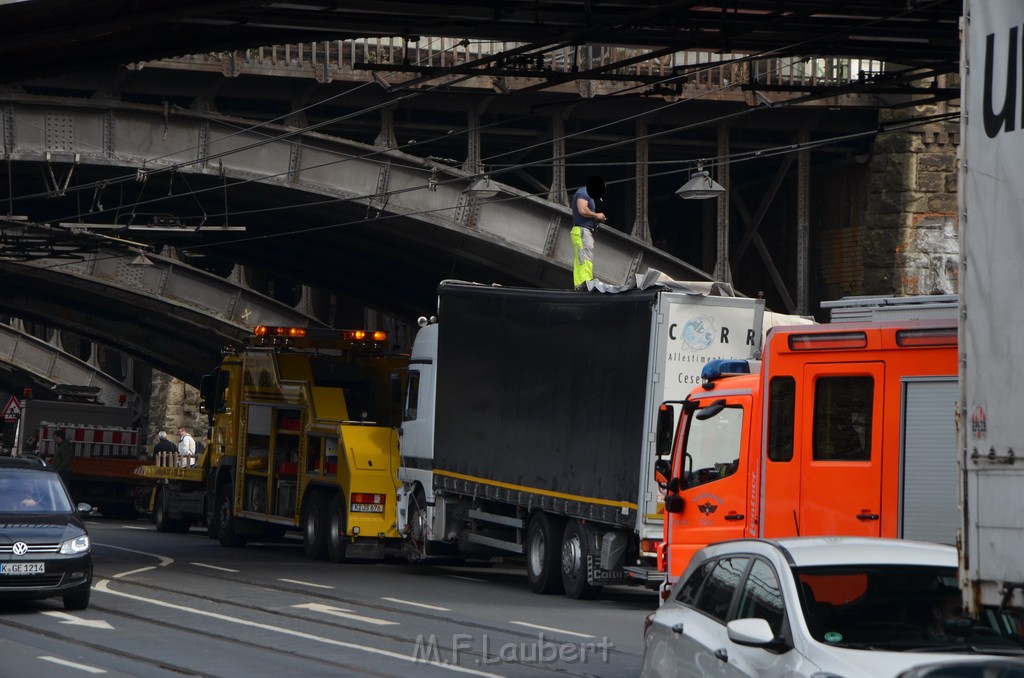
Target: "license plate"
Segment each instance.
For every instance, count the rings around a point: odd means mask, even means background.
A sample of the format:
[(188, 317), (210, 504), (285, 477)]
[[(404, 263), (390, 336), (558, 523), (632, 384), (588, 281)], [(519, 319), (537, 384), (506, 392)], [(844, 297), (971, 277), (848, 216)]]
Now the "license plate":
[(45, 573), (45, 564), (41, 562), (27, 562), (9, 563), (0, 563), (0, 575), (25, 575)]
[(351, 506), (351, 512), (384, 513), (384, 505), (380, 503), (370, 504), (359, 504), (353, 503)]

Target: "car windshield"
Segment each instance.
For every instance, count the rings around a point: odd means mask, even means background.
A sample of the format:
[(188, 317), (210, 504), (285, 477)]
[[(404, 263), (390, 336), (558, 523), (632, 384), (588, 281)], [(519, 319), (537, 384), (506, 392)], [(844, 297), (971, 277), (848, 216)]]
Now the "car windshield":
[(912, 651), (967, 652), (994, 649), (1016, 653), (1022, 649), (1019, 639), (1010, 639), (990, 615), (980, 620), (965, 616), (955, 568), (932, 566), (873, 565), (793, 568), (801, 593), (802, 610), (812, 636), (818, 641), (828, 645), (858, 649), (878, 649)]
[(44, 514), (49, 513), (66, 513), (72, 510), (71, 503), (66, 491), (57, 473), (24, 469), (0, 469), (0, 512)]

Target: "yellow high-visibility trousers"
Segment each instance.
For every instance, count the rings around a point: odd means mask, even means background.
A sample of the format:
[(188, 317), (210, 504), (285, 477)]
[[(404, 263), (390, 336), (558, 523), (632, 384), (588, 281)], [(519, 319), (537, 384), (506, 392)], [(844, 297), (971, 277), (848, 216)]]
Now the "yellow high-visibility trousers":
[(588, 281), (593, 279), (593, 267), (594, 235), (590, 229), (574, 226), (570, 232), (574, 252), (573, 267), (573, 280), (575, 288), (579, 288)]

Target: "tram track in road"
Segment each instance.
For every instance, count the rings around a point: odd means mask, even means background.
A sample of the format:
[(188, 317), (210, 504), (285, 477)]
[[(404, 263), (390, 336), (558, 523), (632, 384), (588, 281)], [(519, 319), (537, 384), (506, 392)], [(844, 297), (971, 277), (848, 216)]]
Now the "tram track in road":
[[(494, 655), (475, 647), (454, 646), (456, 636), (483, 638), (492, 633), (517, 639), (519, 648), (538, 644), (538, 634), (491, 624), (459, 620), (429, 612), (351, 599), (319, 590), (314, 592), (299, 587), (249, 581), (240, 578), (205, 572), (197, 572), (193, 576), (266, 589), (289, 595), (315, 596), (317, 603), (364, 608), (415, 619), (419, 622), (437, 622), (460, 627), (448, 643), (439, 634), (430, 649), (441, 657), (461, 657), (460, 664), (490, 668), (499, 673), (505, 668), (529, 669), (533, 674), (539, 673), (590, 678), (599, 674), (579, 670), (572, 664), (551, 664), (538, 661), (512, 661), (504, 664), (496, 663)], [(278, 608), (236, 601), (128, 578), (117, 578), (104, 583), (133, 587), (138, 590), (171, 595), (237, 609), (246, 613), (256, 613), (348, 633), (356, 633), (373, 639), (411, 646), (406, 660), (414, 660), (418, 638), (357, 623), (347, 623), (340, 617), (317, 618)], [(623, 663), (639, 662), (638, 655), (609, 646), (606, 650), (605, 666), (613, 663), (612, 658), (617, 658)], [(152, 623), (153, 619), (135, 615), (93, 602), (89, 608)], [(554, 645), (582, 645), (579, 638), (560, 640), (555, 633), (543, 642)], [(183, 625), (165, 624), (169, 627), (196, 634), (195, 629)], [(261, 648), (265, 646), (238, 641), (248, 647)], [(567, 631), (569, 635), (579, 636), (583, 634)], [(590, 656), (601, 656), (593, 651)]]

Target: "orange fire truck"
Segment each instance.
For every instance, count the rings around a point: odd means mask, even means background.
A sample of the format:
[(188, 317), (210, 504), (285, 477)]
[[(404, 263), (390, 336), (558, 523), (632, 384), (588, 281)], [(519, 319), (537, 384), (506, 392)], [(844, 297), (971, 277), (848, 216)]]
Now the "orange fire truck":
[(902, 537), (953, 544), (959, 520), (956, 480), (957, 329), (954, 297), (927, 320), (902, 320), (892, 316), (913, 317), (913, 310), (880, 316), (888, 319), (773, 328), (767, 337), (762, 361), (715, 361), (704, 366), (703, 382), (681, 403), (682, 415), (673, 436), (674, 404), (663, 404), (658, 435), (660, 455), (672, 455), (657, 462), (665, 496), (665, 539), (659, 554), (659, 566), (673, 582), (685, 569), (694, 552), (707, 544), (734, 538), (806, 535), (854, 535)]

